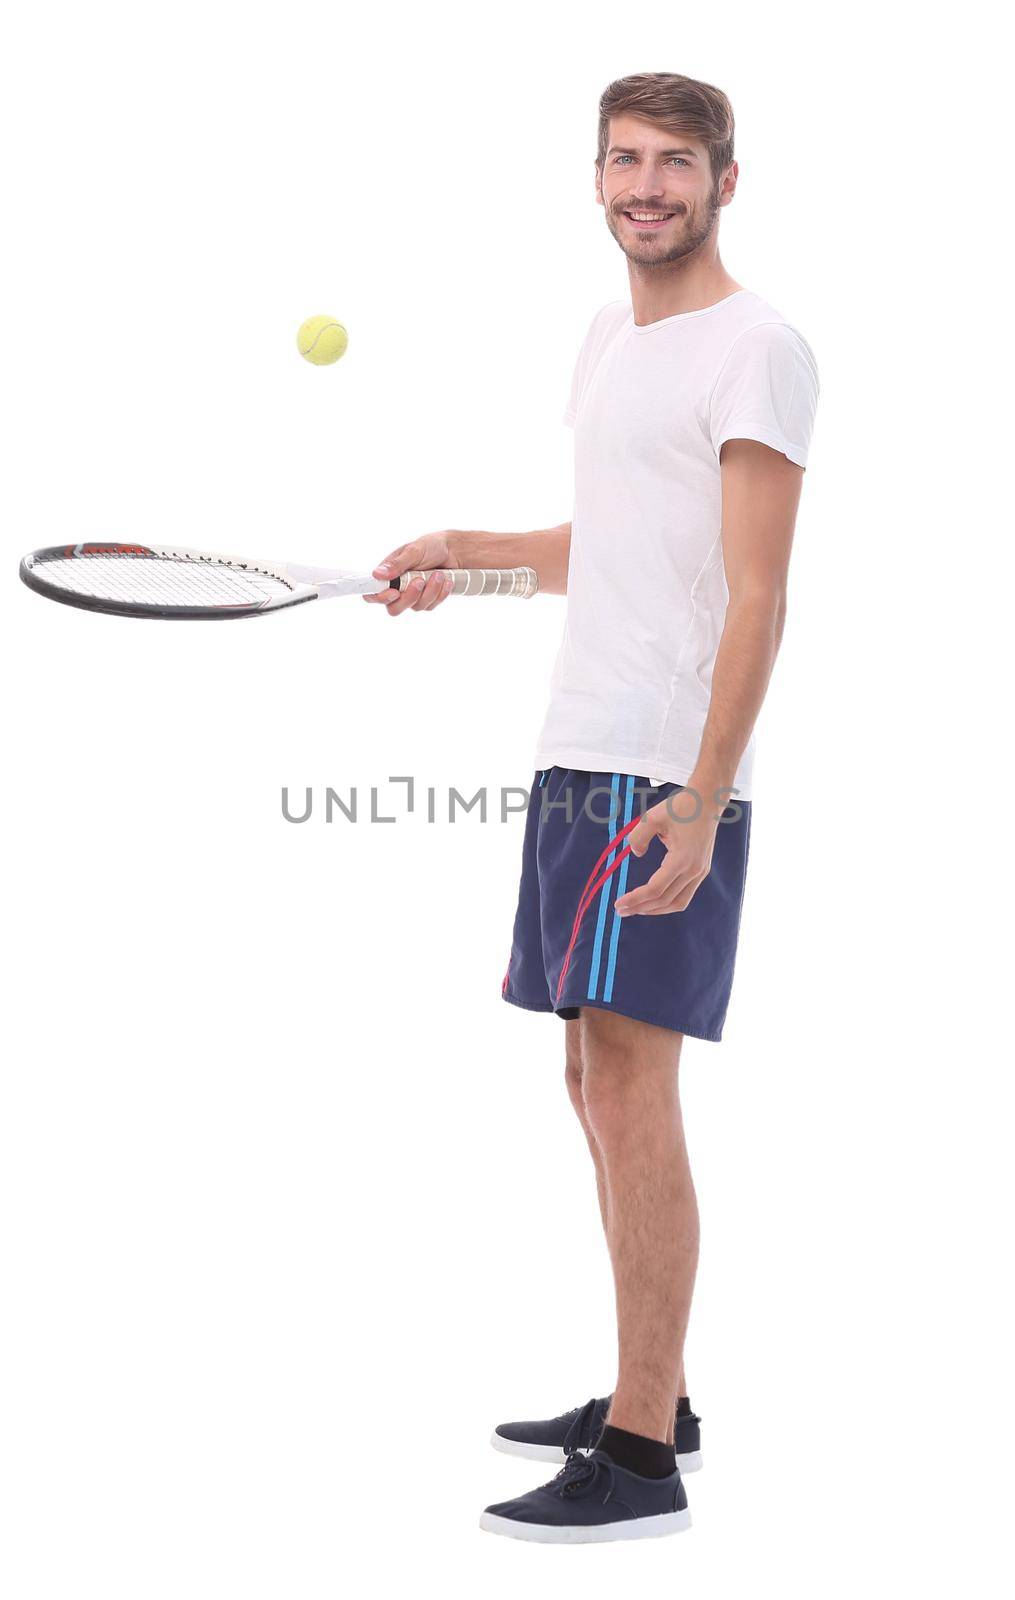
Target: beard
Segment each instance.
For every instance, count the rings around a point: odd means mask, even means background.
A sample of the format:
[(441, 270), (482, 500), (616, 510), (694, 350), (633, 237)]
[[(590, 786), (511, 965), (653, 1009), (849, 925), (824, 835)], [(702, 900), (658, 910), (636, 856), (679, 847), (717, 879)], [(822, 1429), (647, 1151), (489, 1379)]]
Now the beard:
[[(669, 265), (691, 255), (701, 247), (714, 228), (719, 209), (719, 192), (716, 186), (711, 192), (700, 214), (682, 207), (667, 228), (673, 228), (673, 237), (663, 246), (655, 236), (632, 235), (628, 238), (621, 237), (618, 219), (623, 211), (643, 209), (628, 202), (607, 208), (605, 213), (608, 229), (630, 262), (647, 267)], [(644, 209), (655, 209), (649, 205)]]

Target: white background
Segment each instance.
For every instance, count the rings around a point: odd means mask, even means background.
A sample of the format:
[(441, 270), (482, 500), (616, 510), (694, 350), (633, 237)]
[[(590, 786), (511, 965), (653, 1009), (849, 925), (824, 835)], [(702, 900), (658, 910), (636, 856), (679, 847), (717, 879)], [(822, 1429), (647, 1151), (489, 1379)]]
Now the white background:
[[(1003, 1324), (1011, 1106), (1002, 854), (1010, 827), (994, 689), (1010, 494), (1002, 493), (1007, 180), (999, 49), (984, 8), (612, 5), (342, 9), (332, 5), (110, 5), (26, 7), (3, 41), (3, 630), (8, 696), (5, 1061), (1, 1110), (3, 1590), (14, 1600), (414, 1594), (427, 1582), (450, 1594), (614, 1595), (618, 1582), (702, 1596), (1002, 1592), (999, 1549), (1011, 1420), (1010, 1337)], [(688, 1482), (695, 1528), (683, 1539), (563, 1553), (480, 1535), (478, 1511), (546, 1475), (487, 1448), (496, 1421), (560, 1411), (613, 1384), (612, 1298), (587, 1154), (563, 1092), (561, 1024), (502, 1006), (522, 822), (323, 822), (324, 786), (397, 800), (393, 773), (447, 790), (526, 785), (563, 603), (453, 605), (396, 623), (354, 599), (232, 627), (142, 625), (47, 605), (16, 582), (23, 551), (67, 539), (121, 537), (365, 567), (411, 534), (444, 527), (536, 528), (569, 516), (571, 437), (559, 422), (578, 344), (596, 307), (626, 292), (624, 263), (592, 198), (597, 95), (616, 75), (677, 69), (722, 85), (734, 102), (742, 180), (721, 227), (727, 269), (782, 309), (814, 345), (824, 386), (799, 523), (787, 637), (761, 730), (751, 869), (736, 991), (723, 1045), (688, 1044), (683, 1075), (705, 1245), (688, 1360), (707, 1468)], [(296, 325), (321, 310), (346, 322), (351, 344), (340, 366), (316, 371), (296, 356)], [(280, 788), (315, 787), (318, 809), (303, 827), (281, 820)]]

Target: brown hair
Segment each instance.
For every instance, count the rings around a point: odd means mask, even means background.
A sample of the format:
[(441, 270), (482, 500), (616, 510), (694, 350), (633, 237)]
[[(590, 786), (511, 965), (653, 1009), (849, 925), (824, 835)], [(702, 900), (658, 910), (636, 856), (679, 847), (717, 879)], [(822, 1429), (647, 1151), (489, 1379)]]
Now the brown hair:
[(614, 80), (600, 97), (597, 163), (601, 171), (607, 154), (610, 117), (626, 113), (681, 132), (704, 143), (708, 150), (713, 182), (717, 183), (734, 160), (734, 120), (731, 102), (720, 89), (698, 80), (674, 73), (642, 73)]

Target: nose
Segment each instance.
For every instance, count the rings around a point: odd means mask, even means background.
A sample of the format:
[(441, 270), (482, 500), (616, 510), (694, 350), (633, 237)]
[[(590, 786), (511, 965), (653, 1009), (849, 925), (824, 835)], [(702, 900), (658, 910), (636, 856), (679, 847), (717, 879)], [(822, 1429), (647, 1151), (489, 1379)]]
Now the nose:
[(633, 198), (648, 200), (662, 197), (664, 193), (664, 183), (661, 170), (649, 164), (643, 167), (639, 176), (639, 182), (630, 191)]

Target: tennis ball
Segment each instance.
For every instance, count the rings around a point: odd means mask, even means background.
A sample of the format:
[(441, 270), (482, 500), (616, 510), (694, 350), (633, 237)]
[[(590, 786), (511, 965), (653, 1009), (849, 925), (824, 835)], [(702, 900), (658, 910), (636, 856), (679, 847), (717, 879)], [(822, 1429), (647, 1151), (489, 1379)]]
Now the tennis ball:
[(316, 315), (305, 320), (298, 330), (297, 343), (300, 354), (312, 364), (320, 366), (330, 365), (339, 360), (347, 348), (348, 338), (346, 328), (334, 318), (326, 315)]

